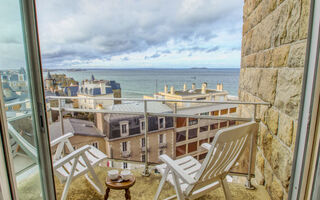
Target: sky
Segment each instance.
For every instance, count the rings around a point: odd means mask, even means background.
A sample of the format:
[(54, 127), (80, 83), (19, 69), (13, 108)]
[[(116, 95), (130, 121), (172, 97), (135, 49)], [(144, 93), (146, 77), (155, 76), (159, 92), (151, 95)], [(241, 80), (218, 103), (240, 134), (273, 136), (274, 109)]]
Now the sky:
[[(241, 55), (242, 20), (242, 13), (243, 1), (235, 0), (223, 1), (219, 0), (95, 0), (37, 0), (37, 7), (39, 34), (43, 68), (53, 69), (58, 68), (156, 68), (183, 68), (187, 67), (230, 68), (239, 68)], [(21, 27), (19, 32), (19, 18), (12, 16), (12, 24), (0, 19), (0, 25), (6, 28), (4, 32), (0, 33), (0, 52), (8, 55), (1, 55), (0, 68), (6, 65), (20, 65), (24, 63)], [(0, 8), (0, 12), (8, 13), (13, 11), (7, 8)]]

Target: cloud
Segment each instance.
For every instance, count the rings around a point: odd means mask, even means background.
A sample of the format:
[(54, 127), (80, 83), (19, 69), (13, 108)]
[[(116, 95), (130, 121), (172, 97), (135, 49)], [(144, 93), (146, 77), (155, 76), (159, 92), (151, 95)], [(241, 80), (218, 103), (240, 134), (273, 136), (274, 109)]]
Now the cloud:
[[(116, 61), (118, 65), (123, 63), (139, 65), (146, 60), (157, 62), (164, 59), (168, 59), (165, 63), (177, 63), (176, 58), (183, 65), (183, 58), (191, 56), (195, 60), (189, 61), (196, 64), (204, 59), (195, 59), (213, 52), (218, 52), (227, 45), (230, 51), (241, 46), (242, 8), (244, 2), (237, 0), (231, 0), (227, 2), (220, 0), (134, 0), (130, 1), (120, 0), (37, 0), (38, 23), (42, 56), (44, 67), (53, 68), (76, 63), (89, 64), (98, 63), (102, 66)], [(20, 27), (20, 16), (15, 16), (11, 23), (0, 20), (0, 25), (4, 24), (8, 27), (0, 32), (0, 43), (5, 43), (0, 48), (0, 52), (4, 52), (6, 46), (22, 42), (21, 34), (11, 34), (18, 29), (11, 26)], [(12, 9), (3, 8), (4, 15), (12, 12)], [(240, 63), (238, 56), (233, 63)], [(15, 50), (12, 50), (12, 58)], [(120, 59), (112, 59), (116, 56)]]
[(144, 60), (145, 58), (145, 60), (157, 58), (161, 56), (160, 54), (156, 53), (150, 56), (145, 56)]

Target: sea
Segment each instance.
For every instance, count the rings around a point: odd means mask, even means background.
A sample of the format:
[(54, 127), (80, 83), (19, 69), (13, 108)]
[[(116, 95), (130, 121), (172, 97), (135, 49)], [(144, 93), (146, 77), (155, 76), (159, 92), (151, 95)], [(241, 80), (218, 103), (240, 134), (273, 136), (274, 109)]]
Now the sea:
[[(166, 84), (168, 85), (169, 91), (171, 86), (174, 86), (175, 90), (182, 90), (185, 82), (188, 88), (191, 88), (192, 83), (195, 83), (197, 88), (201, 88), (201, 83), (206, 82), (209, 88), (215, 89), (218, 82), (219, 83), (223, 83), (224, 90), (228, 91), (230, 95), (238, 96), (238, 88), (240, 69), (238, 68), (216, 68), (212, 69), (202, 68), (199, 69), (190, 68), (186, 69), (91, 69), (78, 71), (74, 70), (58, 70), (50, 71), (51, 74), (59, 73), (59, 74), (63, 73), (79, 82), (86, 79), (91, 79), (92, 74), (95, 79), (108, 80), (114, 80), (119, 83), (121, 86), (122, 97), (127, 98), (141, 98), (145, 95), (151, 96), (156, 92), (163, 91)], [(44, 79), (46, 77), (47, 72), (44, 72)]]

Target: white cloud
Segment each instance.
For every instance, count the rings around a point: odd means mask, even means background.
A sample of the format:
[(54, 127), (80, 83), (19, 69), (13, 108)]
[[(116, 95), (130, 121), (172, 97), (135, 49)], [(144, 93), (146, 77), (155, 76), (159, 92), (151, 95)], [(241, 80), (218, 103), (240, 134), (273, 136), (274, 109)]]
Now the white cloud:
[[(232, 67), (239, 67), (240, 63), (241, 30), (242, 26), (242, 1), (236, 0), (223, 1), (218, 0), (105, 0), (37, 0), (40, 41), (44, 68), (77, 67), (138, 67), (142, 66), (155, 67), (176, 67), (205, 65), (209, 67), (227, 66)], [(222, 60), (227, 55), (228, 59)]]

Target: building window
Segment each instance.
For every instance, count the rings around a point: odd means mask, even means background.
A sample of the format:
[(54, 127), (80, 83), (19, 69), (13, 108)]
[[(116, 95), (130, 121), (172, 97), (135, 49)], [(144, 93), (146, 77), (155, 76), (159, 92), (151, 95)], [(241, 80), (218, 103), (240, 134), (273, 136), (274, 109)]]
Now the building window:
[(218, 129), (219, 125), (219, 123), (214, 123), (216, 124), (211, 124), (210, 126), (210, 130), (213, 130)]
[(220, 111), (221, 115), (229, 114), (228, 113), (228, 109), (224, 109)]
[(165, 118), (163, 117), (159, 117), (158, 119), (158, 123), (159, 129), (164, 129), (165, 127)]
[(191, 142), (193, 143), (189, 143), (188, 146), (188, 153), (190, 153), (196, 151), (197, 151), (197, 142)]
[(200, 132), (203, 132), (208, 131), (208, 126), (204, 126), (200, 127)]
[(230, 108), (229, 113), (235, 113), (237, 109), (235, 106), (234, 108)]
[(142, 120), (140, 120), (140, 132), (143, 133), (145, 132), (145, 123), (144, 119)]
[(160, 134), (159, 137), (159, 144), (162, 144), (164, 139), (162, 138), (164, 138), (164, 134)]
[(122, 151), (125, 152), (127, 151), (127, 142), (122, 142)]
[(186, 154), (186, 145), (184, 144), (185, 145), (177, 146), (176, 149), (176, 157), (182, 156), (182, 155)]
[(227, 127), (227, 121), (223, 122), (220, 122), (220, 128)]
[(124, 121), (120, 122), (120, 128), (121, 136), (125, 136), (129, 135), (129, 122), (127, 121)]
[(163, 155), (163, 150), (160, 150), (159, 152), (159, 156), (162, 155)]
[(208, 141), (208, 139), (203, 139), (199, 141), (199, 146), (204, 143), (207, 143)]
[(179, 142), (187, 140), (186, 139), (186, 131), (179, 131), (181, 132), (177, 132), (176, 135), (176, 142)]
[(197, 137), (197, 130), (199, 129), (196, 128), (194, 129), (190, 129), (188, 132), (188, 139), (192, 139)]
[(198, 123), (198, 119), (196, 118), (189, 118), (189, 126), (196, 125)]
[(187, 126), (186, 125), (186, 118), (182, 118), (178, 117), (176, 120), (176, 127), (178, 128)]
[(145, 147), (145, 138), (141, 138), (141, 147)]
[(206, 97), (203, 97), (195, 99), (201, 101), (202, 100), (206, 100)]
[(145, 162), (145, 154), (142, 154), (141, 159), (142, 162)]
[(123, 169), (127, 169), (128, 167), (128, 166), (127, 162), (123, 162)]
[(219, 116), (219, 111), (212, 111), (211, 114), (213, 116)]
[(205, 113), (200, 113), (200, 115), (209, 115), (209, 112), (203, 112)]
[(212, 143), (212, 142), (214, 138), (215, 137), (210, 137), (210, 143)]
[(199, 160), (201, 160), (205, 159), (205, 158), (207, 154), (208, 153), (204, 153), (199, 155)]
[(98, 149), (99, 148), (98, 143), (99, 142), (93, 142), (92, 145), (93, 146)]
[(236, 121), (232, 120), (229, 121), (229, 126), (233, 126), (236, 125)]

